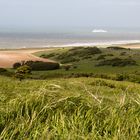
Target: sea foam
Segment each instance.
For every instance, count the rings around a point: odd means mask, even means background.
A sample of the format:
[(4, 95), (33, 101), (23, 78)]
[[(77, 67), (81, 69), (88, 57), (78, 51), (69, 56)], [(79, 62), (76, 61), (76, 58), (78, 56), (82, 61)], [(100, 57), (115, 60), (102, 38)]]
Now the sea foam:
[(95, 29), (91, 31), (93, 32), (91, 33), (107, 33), (108, 31), (107, 30), (99, 29)]

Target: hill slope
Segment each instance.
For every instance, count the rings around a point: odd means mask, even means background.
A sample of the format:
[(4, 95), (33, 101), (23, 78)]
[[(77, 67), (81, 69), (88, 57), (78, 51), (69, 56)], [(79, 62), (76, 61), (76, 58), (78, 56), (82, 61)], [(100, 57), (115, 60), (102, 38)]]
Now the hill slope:
[(70, 139), (75, 139), (79, 140), (84, 139), (109, 139), (134, 140), (138, 140), (140, 136), (139, 132), (140, 124), (140, 85), (128, 82), (117, 82), (109, 80), (105, 80), (96, 78), (79, 78), (46, 80), (26, 80), (21, 82), (10, 78), (0, 77), (0, 134), (0, 139), (6, 140), (9, 139), (32, 139), (36, 140), (41, 139), (61, 139), (65, 140)]
[(63, 76), (76, 77), (84, 76), (93, 77), (91, 76), (97, 77), (108, 78), (112, 79), (132, 81), (135, 82), (140, 83), (140, 71), (139, 73), (140, 67), (140, 49), (130, 49), (114, 46), (116, 47), (112, 46), (107, 48), (87, 47), (83, 47), (63, 48), (57, 48), (53, 50), (49, 51), (43, 51), (35, 53), (35, 55), (45, 58), (48, 58), (55, 61), (59, 62), (64, 65), (70, 64), (71, 68), (67, 71), (62, 67), (62, 69), (52, 71), (42, 72), (39, 74), (43, 76), (41, 77), (65, 77)]

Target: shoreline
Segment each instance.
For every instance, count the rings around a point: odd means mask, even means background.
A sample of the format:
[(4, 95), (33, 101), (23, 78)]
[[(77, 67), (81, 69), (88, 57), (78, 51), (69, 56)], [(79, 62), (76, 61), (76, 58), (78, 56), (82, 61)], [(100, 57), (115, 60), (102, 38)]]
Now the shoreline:
[(134, 49), (140, 49), (140, 41), (136, 42), (131, 42), (119, 41), (121, 42), (118, 42), (114, 43), (116, 42), (96, 43), (76, 43), (61, 45), (49, 45), (41, 47), (22, 47), (8, 48), (9, 47), (5, 48), (0, 48), (0, 51), (7, 51), (18, 50), (16, 51), (21, 50), (32, 50), (30, 51), (34, 50), (38, 51), (46, 49), (48, 50), (49, 49), (63, 48), (76, 47), (91, 47), (95, 46), (101, 48), (106, 48), (110, 46), (114, 46), (127, 48)]

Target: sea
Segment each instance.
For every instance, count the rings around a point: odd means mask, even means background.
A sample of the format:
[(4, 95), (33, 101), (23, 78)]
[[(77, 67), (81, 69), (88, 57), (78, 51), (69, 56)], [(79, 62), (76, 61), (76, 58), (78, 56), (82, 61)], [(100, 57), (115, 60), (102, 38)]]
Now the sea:
[(6, 32), (0, 31), (0, 49), (8, 49), (27, 48), (39, 48), (56, 47), (83, 46), (97, 46), (110, 45), (127, 44), (136, 43), (140, 43), (140, 28), (85, 28), (81, 29), (80, 27), (80, 29), (52, 31), (36, 32), (27, 32), (29, 31), (23, 32)]

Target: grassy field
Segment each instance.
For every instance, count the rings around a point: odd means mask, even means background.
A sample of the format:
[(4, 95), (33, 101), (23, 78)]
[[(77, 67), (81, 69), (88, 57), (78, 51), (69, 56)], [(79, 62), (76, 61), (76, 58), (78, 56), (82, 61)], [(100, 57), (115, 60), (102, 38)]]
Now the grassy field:
[(71, 78), (67, 79), (59, 78), (61, 79), (39, 80), (25, 80), (21, 81), (11, 78), (0, 76), (0, 139), (3, 140), (47, 140), (107, 140), (139, 140), (140, 136), (140, 85), (135, 83), (127, 82), (119, 82), (111, 80), (106, 80), (98, 78)]

